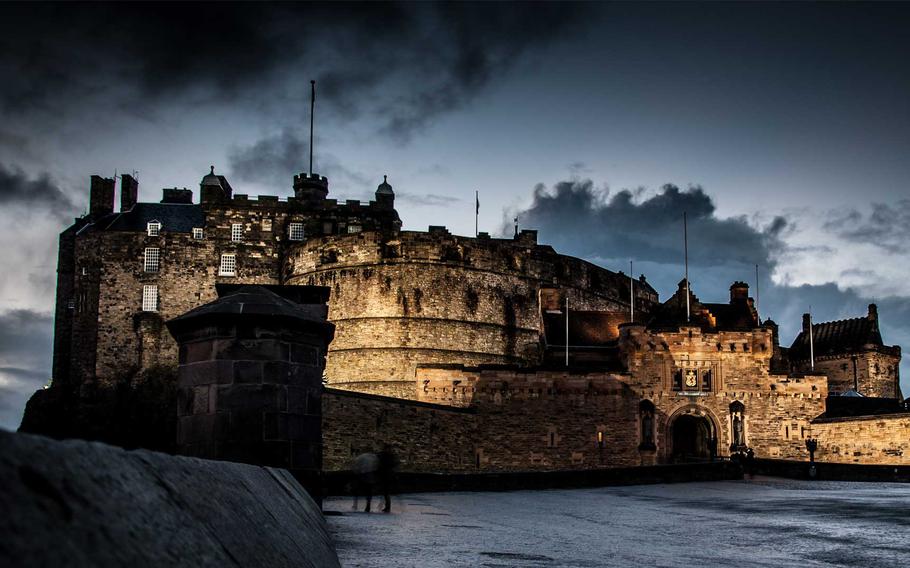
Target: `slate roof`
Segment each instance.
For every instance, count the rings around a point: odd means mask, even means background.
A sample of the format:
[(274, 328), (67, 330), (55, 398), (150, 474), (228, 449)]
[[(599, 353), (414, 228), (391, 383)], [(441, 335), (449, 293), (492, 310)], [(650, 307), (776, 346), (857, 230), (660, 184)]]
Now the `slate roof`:
[(110, 214), (87, 226), (84, 230), (146, 232), (148, 222), (157, 220), (162, 224), (161, 230), (165, 232), (173, 232), (190, 233), (194, 227), (203, 228), (205, 224), (205, 218), (201, 204), (153, 203), (137, 203), (129, 211)]
[[(819, 356), (849, 352), (860, 351), (867, 345), (883, 346), (883, 341), (876, 321), (868, 317), (863, 317), (812, 324), (813, 345), (815, 355)], [(789, 350), (790, 361), (810, 359), (809, 334), (805, 331), (801, 331), (794, 341)]]

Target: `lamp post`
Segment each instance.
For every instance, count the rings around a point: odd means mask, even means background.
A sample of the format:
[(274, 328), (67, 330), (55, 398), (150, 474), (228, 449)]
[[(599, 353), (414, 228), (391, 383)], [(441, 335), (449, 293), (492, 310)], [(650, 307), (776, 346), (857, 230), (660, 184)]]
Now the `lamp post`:
[(810, 463), (814, 463), (814, 454), (817, 449), (818, 444), (817, 439), (807, 438), (805, 442), (806, 447), (809, 453)]

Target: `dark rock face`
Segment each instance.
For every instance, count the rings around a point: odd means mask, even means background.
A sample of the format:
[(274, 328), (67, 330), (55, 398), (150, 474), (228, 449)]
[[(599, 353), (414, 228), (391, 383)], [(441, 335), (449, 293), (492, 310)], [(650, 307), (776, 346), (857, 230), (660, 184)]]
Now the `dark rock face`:
[(321, 513), (313, 501), (287, 471), (262, 467), (173, 456), (146, 451), (126, 451), (102, 444), (78, 441), (59, 442), (37, 436), (0, 432), (0, 534), (0, 566), (292, 566), (331, 567), (340, 566)]

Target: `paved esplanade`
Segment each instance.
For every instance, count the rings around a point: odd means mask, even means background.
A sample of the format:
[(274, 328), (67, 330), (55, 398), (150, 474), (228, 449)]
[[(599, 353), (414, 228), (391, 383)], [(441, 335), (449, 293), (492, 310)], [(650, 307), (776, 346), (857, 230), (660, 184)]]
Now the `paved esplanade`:
[(325, 510), (343, 513), (327, 517), (343, 566), (490, 566), (494, 567), (595, 566), (802, 566), (899, 566), (910, 562), (910, 485), (861, 483), (807, 482), (757, 477), (747, 481), (541, 491), (411, 494), (393, 499), (394, 514), (352, 512), (350, 499), (333, 498), (325, 501)]

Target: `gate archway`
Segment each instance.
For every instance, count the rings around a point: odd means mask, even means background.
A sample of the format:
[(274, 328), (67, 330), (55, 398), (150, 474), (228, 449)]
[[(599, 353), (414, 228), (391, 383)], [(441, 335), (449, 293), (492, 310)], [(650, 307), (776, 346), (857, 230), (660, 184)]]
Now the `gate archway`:
[(689, 407), (671, 417), (669, 424), (668, 438), (671, 461), (675, 462), (696, 461), (708, 461), (717, 451), (717, 439), (718, 433), (715, 423), (707, 413), (695, 407)]

